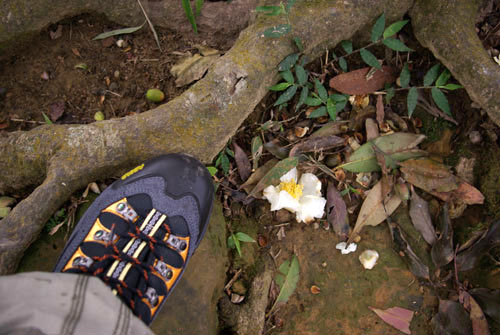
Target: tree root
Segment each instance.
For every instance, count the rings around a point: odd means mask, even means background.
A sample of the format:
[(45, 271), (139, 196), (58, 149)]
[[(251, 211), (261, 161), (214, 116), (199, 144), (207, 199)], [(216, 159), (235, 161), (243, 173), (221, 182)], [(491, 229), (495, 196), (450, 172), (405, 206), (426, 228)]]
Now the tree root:
[(416, 0), (410, 12), (415, 35), (421, 44), (431, 50), (435, 57), (441, 61), (451, 72), (456, 79), (463, 85), (470, 97), (484, 109), (495, 123), (500, 127), (500, 95), (498, 91), (500, 84), (500, 68), (487, 53), (477, 35), (475, 28), (475, 16), (481, 1), (477, 0), (435, 1), (429, 0)]
[[(234, 45), (213, 67), (205, 77), (177, 98), (150, 111), (120, 119), (99, 122), (87, 125), (45, 125), (28, 132), (13, 132), (0, 139), (0, 193), (6, 193), (40, 184), (31, 195), (17, 205), (8, 216), (0, 222), (0, 275), (15, 271), (24, 250), (36, 239), (43, 226), (57, 208), (61, 206), (73, 192), (85, 186), (88, 182), (113, 175), (146, 159), (169, 152), (185, 152), (209, 163), (267, 93), (269, 88), (277, 79), (277, 66), (282, 59), (295, 50), (291, 35), (275, 39), (266, 38), (261, 35), (265, 29), (277, 23), (276, 18), (262, 17), (241, 33)], [(384, 10), (389, 20), (394, 20), (402, 16), (408, 9), (412, 1), (373, 0), (341, 1), (298, 1), (292, 10), (290, 18), (294, 33), (304, 42), (306, 55), (313, 59), (342, 40), (348, 39), (361, 28), (371, 24)]]

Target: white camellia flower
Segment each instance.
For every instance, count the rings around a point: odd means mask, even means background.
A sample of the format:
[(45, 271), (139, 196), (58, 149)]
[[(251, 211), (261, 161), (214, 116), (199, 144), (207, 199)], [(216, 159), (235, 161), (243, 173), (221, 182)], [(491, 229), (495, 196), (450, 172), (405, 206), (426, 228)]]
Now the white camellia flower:
[(324, 214), (324, 208), (327, 200), (321, 196), (321, 183), (315, 175), (310, 173), (304, 173), (297, 184), (297, 169), (293, 168), (280, 178), (281, 183), (276, 187), (271, 185), (266, 188), (263, 192), (264, 198), (270, 202), (272, 211), (278, 210), (283, 208), (291, 212), (296, 213), (296, 218), (298, 222), (304, 222), (308, 223), (316, 218), (321, 218)]

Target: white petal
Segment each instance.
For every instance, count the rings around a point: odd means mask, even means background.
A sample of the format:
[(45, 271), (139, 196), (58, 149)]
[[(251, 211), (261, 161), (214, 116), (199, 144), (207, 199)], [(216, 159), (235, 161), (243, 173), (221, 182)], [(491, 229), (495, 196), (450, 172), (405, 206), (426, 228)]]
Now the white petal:
[(297, 180), (297, 170), (295, 167), (293, 168), (280, 178), (280, 181), (283, 182), (288, 182), (293, 180), (296, 184)]
[(301, 177), (299, 183), (299, 184), (303, 186), (302, 194), (305, 196), (311, 195), (314, 196), (321, 196), (321, 183), (317, 177), (313, 174), (309, 173), (304, 173)]
[(288, 192), (284, 191), (278, 191), (278, 188), (272, 186), (268, 186), (263, 192), (264, 198), (268, 200), (271, 204), (271, 211), (275, 211), (283, 208), (288, 210), (292, 212), (296, 212), (300, 207), (298, 200), (294, 199)]
[(355, 243), (350, 243), (347, 247), (347, 243), (345, 242), (341, 242), (336, 245), (336, 249), (340, 250), (343, 255), (346, 254), (356, 251), (357, 247), (357, 244)]
[(359, 257), (359, 259), (365, 269), (371, 269), (375, 266), (379, 256), (378, 252), (374, 250), (365, 250)]
[(302, 196), (300, 199), (300, 208), (297, 212), (296, 218), (298, 222), (307, 222), (311, 221), (315, 218), (321, 218), (324, 214), (324, 209), (326, 202), (326, 198), (315, 196), (310, 195), (306, 196)]

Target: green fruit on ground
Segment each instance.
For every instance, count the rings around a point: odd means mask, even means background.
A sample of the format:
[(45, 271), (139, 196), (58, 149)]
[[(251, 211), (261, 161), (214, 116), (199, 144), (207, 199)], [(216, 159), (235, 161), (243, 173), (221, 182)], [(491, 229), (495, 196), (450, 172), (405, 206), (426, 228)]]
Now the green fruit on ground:
[(163, 92), (161, 90), (157, 89), (149, 89), (146, 94), (147, 101), (148, 100), (152, 102), (160, 102), (164, 100), (165, 96)]

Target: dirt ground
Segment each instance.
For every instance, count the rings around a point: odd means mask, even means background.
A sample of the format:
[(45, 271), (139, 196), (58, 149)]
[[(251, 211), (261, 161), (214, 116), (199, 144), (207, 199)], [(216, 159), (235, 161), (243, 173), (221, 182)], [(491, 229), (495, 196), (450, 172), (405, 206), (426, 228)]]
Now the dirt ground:
[[(0, 128), (7, 131), (28, 130), (44, 122), (43, 112), (54, 121), (54, 115), (63, 108), (63, 113), (55, 123), (93, 123), (95, 113), (100, 111), (108, 119), (144, 112), (154, 107), (155, 103), (148, 102), (145, 98), (146, 91), (151, 88), (158, 88), (164, 92), (166, 101), (176, 97), (186, 88), (176, 88), (170, 69), (182, 53), (194, 50), (193, 43), (199, 42), (194, 34), (191, 38), (179, 35), (172, 31), (157, 28), (163, 52), (159, 51), (152, 34), (147, 25), (133, 34), (112, 37), (105, 40), (91, 40), (99, 34), (111, 30), (122, 28), (99, 17), (85, 15), (61, 22), (40, 33), (39, 38), (13, 55), (0, 55)], [(121, 48), (115, 43), (122, 38), (126, 46)], [(219, 50), (219, 45), (208, 45)], [(221, 41), (221, 45), (225, 45), (227, 41)], [(86, 65), (87, 69), (82, 69), (82, 64)]]

